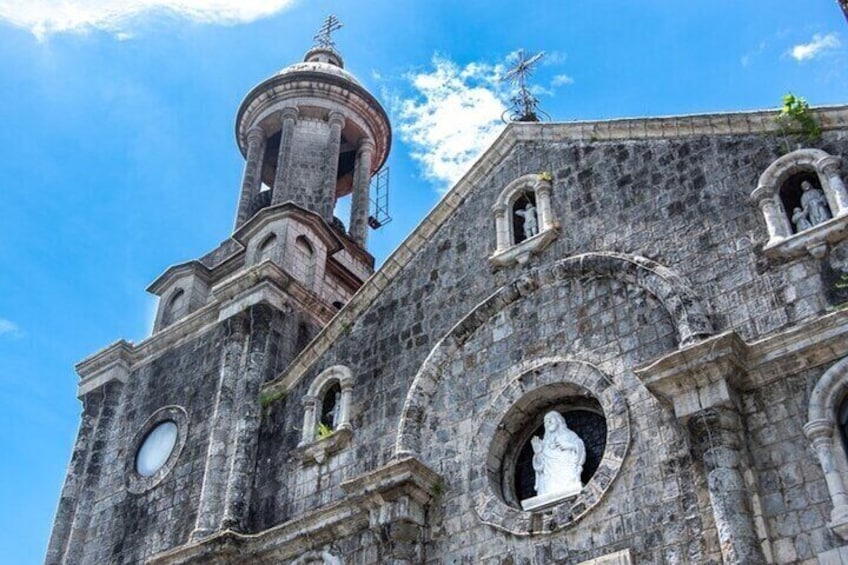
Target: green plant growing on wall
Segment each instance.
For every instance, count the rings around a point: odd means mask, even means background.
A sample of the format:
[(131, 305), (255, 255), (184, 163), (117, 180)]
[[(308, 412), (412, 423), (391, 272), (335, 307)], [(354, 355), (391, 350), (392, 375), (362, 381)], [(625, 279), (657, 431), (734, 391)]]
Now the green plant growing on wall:
[(259, 398), (260, 404), (263, 409), (268, 407), (275, 402), (284, 399), (286, 395), (286, 391), (281, 389), (268, 389), (260, 392)]
[(286, 396), (286, 391), (281, 389), (269, 389), (260, 392), (259, 397), (259, 401), (261, 408), (261, 414), (264, 419), (271, 405), (278, 401), (283, 400)]
[[(843, 273), (840, 277), (834, 284), (834, 286), (837, 290), (842, 291), (848, 290), (848, 273)], [(848, 308), (848, 301), (836, 305), (836, 309), (840, 310)]]
[(316, 435), (318, 440), (324, 439), (330, 436), (334, 433), (334, 430), (326, 424), (321, 421), (317, 426), (316, 431)]
[(790, 92), (783, 96), (783, 104), (779, 114), (775, 119), (780, 132), (783, 137), (785, 147), (787, 152), (791, 151), (788, 139), (790, 135), (802, 135), (807, 142), (815, 141), (821, 137), (821, 127), (812, 112), (808, 103), (804, 98), (796, 96)]

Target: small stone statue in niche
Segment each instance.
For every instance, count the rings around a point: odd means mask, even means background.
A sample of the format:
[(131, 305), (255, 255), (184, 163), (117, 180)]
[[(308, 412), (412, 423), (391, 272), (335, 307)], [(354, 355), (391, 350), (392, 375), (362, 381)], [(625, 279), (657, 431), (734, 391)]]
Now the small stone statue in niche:
[(796, 206), (793, 211), (792, 217), (792, 221), (796, 229), (796, 233), (803, 231), (812, 227), (807, 217), (807, 213), (800, 208)]
[(528, 200), (523, 210), (515, 210), (515, 214), (523, 218), (523, 226), (524, 238), (527, 239), (539, 233), (536, 209), (532, 202)]
[(801, 198), (801, 205), (811, 227), (827, 221), (832, 217), (824, 193), (821, 189), (815, 188), (809, 181), (805, 180), (801, 182), (802, 193)]
[(544, 438), (534, 437), (530, 440), (535, 454), (532, 462), (536, 477), (535, 486), (537, 498), (544, 498), (543, 503), (577, 494), (582, 489), (581, 474), (586, 458), (585, 445), (578, 435), (569, 429), (562, 415), (554, 410), (544, 416)]
[(340, 422), (339, 420), (341, 408), (341, 392), (336, 390), (334, 397), (334, 402), (333, 407), (331, 413), (331, 418), (332, 422), (330, 427), (334, 430), (338, 429)]

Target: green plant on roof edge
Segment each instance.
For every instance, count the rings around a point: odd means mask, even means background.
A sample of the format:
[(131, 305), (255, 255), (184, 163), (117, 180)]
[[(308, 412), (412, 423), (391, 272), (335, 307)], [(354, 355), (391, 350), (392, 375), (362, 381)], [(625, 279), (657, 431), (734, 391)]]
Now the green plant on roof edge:
[(791, 150), (787, 139), (789, 135), (800, 134), (808, 141), (817, 141), (821, 136), (821, 128), (806, 100), (790, 92), (783, 96), (783, 104), (779, 113), (775, 120), (783, 137), (787, 152)]

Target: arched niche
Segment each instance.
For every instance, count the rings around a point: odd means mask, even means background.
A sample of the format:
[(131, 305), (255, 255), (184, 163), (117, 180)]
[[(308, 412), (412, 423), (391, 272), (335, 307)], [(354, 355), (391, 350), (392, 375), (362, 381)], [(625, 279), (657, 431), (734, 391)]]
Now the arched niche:
[(814, 147), (794, 151), (775, 160), (760, 176), (757, 187), (750, 195), (758, 204), (766, 224), (769, 238), (764, 247), (765, 252), (779, 256), (790, 257), (808, 252), (816, 257), (823, 257), (827, 250), (827, 245), (848, 237), (848, 194), (840, 172), (842, 159)]
[(844, 477), (848, 469), (848, 457), (837, 418), (848, 397), (848, 357), (835, 364), (822, 375), (814, 387), (810, 397), (808, 408), (808, 421), (804, 427), (804, 433), (810, 441), (822, 468), (832, 504), (830, 527), (844, 540), (848, 540), (848, 491)]

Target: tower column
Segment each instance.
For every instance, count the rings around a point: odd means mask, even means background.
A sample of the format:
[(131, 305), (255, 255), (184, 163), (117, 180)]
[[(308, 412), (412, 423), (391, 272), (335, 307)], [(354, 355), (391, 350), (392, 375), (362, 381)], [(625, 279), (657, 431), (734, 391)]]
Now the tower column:
[(372, 158), (375, 145), (371, 140), (365, 139), (360, 142), (357, 152), (354, 176), (354, 183), (351, 204), (350, 228), (349, 229), (351, 237), (362, 247), (366, 246), (368, 231), (368, 215), (370, 199), (369, 191), (370, 187)]
[(286, 107), (280, 112), (281, 128), (281, 134), (280, 143), (276, 166), (276, 171), (273, 188), (272, 199), (272, 205), (276, 205), (292, 198), (289, 190), (290, 169), (291, 163), (292, 141), (296, 121), (299, 113), (297, 107)]
[(339, 112), (333, 111), (329, 113), (328, 124), (329, 122), (330, 130), (327, 146), (326, 159), (327, 167), (324, 180), (324, 184), (321, 196), (321, 200), (318, 207), (321, 211), (321, 215), (328, 221), (332, 221), (332, 216), (335, 199), (335, 194), (337, 179), (341, 137), (341, 132), (345, 122), (345, 116)]
[(258, 124), (247, 131), (247, 153), (242, 185), (235, 227), (239, 227), (252, 216), (252, 203), (259, 192), (261, 184), (261, 172), (266, 141), (265, 131)]

